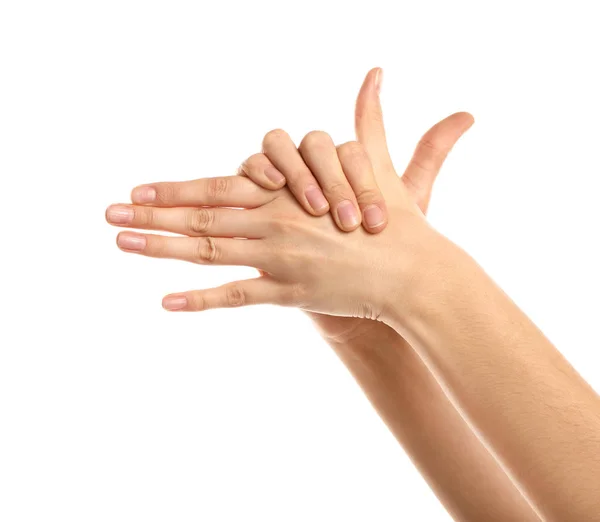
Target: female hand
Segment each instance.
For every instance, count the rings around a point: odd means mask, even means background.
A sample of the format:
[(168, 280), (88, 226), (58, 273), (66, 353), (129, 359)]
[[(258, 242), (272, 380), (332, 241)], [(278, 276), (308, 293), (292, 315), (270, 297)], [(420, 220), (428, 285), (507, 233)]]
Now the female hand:
[[(354, 195), (362, 211), (358, 215), (366, 231), (377, 234), (387, 225), (387, 211), (382, 194), (375, 179), (366, 177), (355, 180), (348, 180), (344, 171), (341, 176), (339, 168), (331, 172), (323, 168), (322, 163), (313, 159), (318, 155), (320, 146), (331, 149), (332, 141), (328, 135), (320, 131), (314, 131), (306, 135), (297, 149), (285, 131), (277, 129), (268, 133), (263, 140), (263, 152), (251, 156), (243, 162), (237, 174), (246, 176), (265, 189), (278, 190), (287, 185), (301, 206), (312, 215), (323, 215), (330, 209), (335, 222), (342, 231), (354, 230), (357, 226), (345, 229), (335, 211), (339, 206), (338, 202), (352, 200)], [(401, 179), (409, 191), (422, 212), (426, 214), (434, 182), (446, 157), (461, 136), (473, 123), (472, 115), (463, 112), (454, 114), (437, 123), (422, 136), (410, 162)], [(307, 312), (324, 338), (330, 342), (343, 343), (371, 333), (377, 323), (365, 319), (335, 316), (319, 313)], [(382, 76), (382, 69), (374, 69), (367, 74), (366, 82), (373, 80), (376, 85), (376, 89), (361, 89), (356, 104), (355, 117), (357, 126), (372, 125), (360, 114), (372, 114), (367, 109), (371, 97), (380, 95)], [(306, 193), (316, 193), (310, 199), (320, 198), (327, 205), (317, 212), (307, 201)], [(379, 219), (376, 211), (370, 210), (375, 204), (384, 215), (383, 222), (378, 227)], [(308, 167), (315, 164), (316, 175)]]
[[(121, 233), (117, 240), (123, 250), (158, 257), (168, 257), (208, 264), (239, 264), (253, 266), (264, 271), (264, 275), (256, 279), (231, 283), (218, 288), (167, 296), (163, 305), (168, 309), (191, 310), (264, 303), (288, 305), (324, 313), (357, 317), (380, 318), (392, 287), (397, 291), (406, 291), (412, 268), (423, 259), (424, 248), (436, 235), (426, 224), (415, 201), (426, 204), (428, 195), (419, 191), (418, 185), (407, 187), (396, 174), (387, 151), (379, 103), (372, 71), (364, 82), (360, 97), (365, 103), (357, 105), (357, 133), (360, 141), (322, 152), (322, 160), (339, 164), (344, 172), (359, 180), (374, 176), (389, 196), (390, 225), (380, 234), (372, 235), (360, 230), (351, 235), (340, 234), (332, 219), (312, 217), (305, 212), (287, 191), (272, 192), (262, 189), (243, 177), (216, 178), (180, 183), (161, 183), (135, 189), (133, 201), (150, 203), (148, 196), (155, 195), (153, 204), (171, 208), (136, 206), (122, 207), (120, 213), (113, 208), (106, 215), (115, 224), (181, 233), (191, 236), (186, 238)], [(245, 210), (193, 208), (188, 206), (242, 206)], [(437, 161), (441, 164), (440, 154), (435, 156), (429, 166), (423, 163), (416, 165), (422, 172)], [(454, 122), (461, 118), (464, 131), (472, 117), (453, 115)]]

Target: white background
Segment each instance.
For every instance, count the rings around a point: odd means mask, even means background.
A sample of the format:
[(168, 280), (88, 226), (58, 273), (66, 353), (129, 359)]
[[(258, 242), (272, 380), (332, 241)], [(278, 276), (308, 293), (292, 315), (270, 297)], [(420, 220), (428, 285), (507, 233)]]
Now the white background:
[(457, 110), (470, 110), (477, 122), (450, 155), (437, 186), (429, 214), (434, 225), (469, 251), (525, 310), (597, 390), (600, 386), (598, 210), (600, 117), (596, 2), (314, 2), (41, 1), (1, 0), (0, 7), (0, 225), (1, 229), (0, 432), (0, 519), (4, 521), (343, 521), (449, 520), (444, 511), (334, 354), (298, 310), (265, 307), (171, 315), (159, 306), (166, 293), (213, 286), (255, 273), (251, 269), (203, 267), (124, 254), (115, 245), (116, 230), (104, 222), (104, 209), (112, 202), (127, 202), (131, 188), (139, 183), (233, 174), (243, 159), (258, 150), (264, 132), (283, 126), (297, 142), (311, 129), (326, 129), (338, 143), (353, 138), (353, 104), (364, 75), (374, 65), (385, 69), (382, 96), (392, 154), (401, 172), (421, 134), (438, 120)]

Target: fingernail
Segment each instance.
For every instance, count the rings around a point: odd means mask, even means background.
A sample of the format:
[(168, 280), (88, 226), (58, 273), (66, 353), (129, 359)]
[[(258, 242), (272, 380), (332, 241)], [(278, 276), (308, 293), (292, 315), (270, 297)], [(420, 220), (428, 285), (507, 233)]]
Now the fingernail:
[(132, 200), (136, 203), (148, 203), (153, 202), (156, 198), (156, 190), (152, 187), (144, 186), (140, 186), (142, 187), (137, 187), (133, 189), (132, 196)]
[(109, 222), (116, 224), (126, 224), (130, 222), (134, 216), (134, 212), (132, 208), (121, 205), (113, 205), (108, 208), (106, 212), (106, 217)]
[(320, 211), (328, 207), (328, 202), (319, 188), (315, 186), (311, 186), (305, 190), (305, 196), (308, 202), (314, 211)]
[(385, 222), (384, 214), (382, 210), (379, 206), (375, 205), (370, 205), (364, 209), (363, 214), (365, 222), (369, 228), (374, 228), (379, 226)]
[(173, 311), (182, 309), (187, 306), (187, 298), (184, 296), (172, 296), (163, 298), (163, 307), (168, 310)]
[(144, 249), (146, 245), (146, 238), (141, 235), (137, 235), (126, 233), (124, 233), (119, 235), (117, 239), (117, 243), (119, 247), (124, 249), (136, 251), (140, 251)]
[(353, 228), (359, 224), (358, 214), (355, 205), (349, 200), (343, 200), (337, 207), (337, 211), (339, 219), (342, 225), (346, 228)]
[(268, 178), (270, 180), (277, 185), (279, 185), (286, 180), (284, 176), (280, 171), (273, 167), (269, 166), (264, 169), (265, 174)]
[(383, 69), (379, 67), (375, 76), (375, 84), (376, 92), (379, 94), (381, 92), (381, 88), (383, 77)]

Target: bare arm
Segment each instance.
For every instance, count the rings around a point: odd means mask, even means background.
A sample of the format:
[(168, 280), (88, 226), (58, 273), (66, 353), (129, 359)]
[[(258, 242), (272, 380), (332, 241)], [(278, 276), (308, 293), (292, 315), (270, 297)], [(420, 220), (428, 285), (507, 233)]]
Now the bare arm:
[[(106, 216), (113, 224), (173, 232), (187, 237), (121, 232), (116, 241), (124, 251), (152, 257), (168, 257), (202, 264), (243, 265), (259, 269), (262, 277), (229, 283), (220, 287), (170, 294), (163, 299), (165, 309), (180, 312), (268, 303), (297, 307), (333, 317), (377, 319), (392, 327), (412, 345), (455, 405), (530, 500), (548, 520), (597, 520), (600, 512), (600, 404), (597, 396), (513, 303), (491, 281), (471, 258), (428, 226), (417, 203), (424, 195), (411, 177), (412, 193), (398, 176), (389, 157), (373, 73), (368, 75), (362, 87), (356, 121), (358, 141), (337, 149), (320, 133), (305, 153), (337, 163), (342, 170), (374, 177), (386, 196), (389, 220), (385, 229), (376, 235), (359, 228), (351, 234), (342, 234), (332, 219), (311, 217), (287, 191), (270, 192), (241, 177), (204, 179), (191, 182), (152, 184), (159, 207), (134, 205), (110, 208)], [(425, 410), (414, 406), (429, 397), (420, 387), (395, 383), (395, 371), (407, 362), (386, 358), (399, 348), (387, 351), (369, 341), (369, 356), (347, 363), (406, 448), (416, 433), (435, 433)], [(408, 450), (415, 461), (430, 478), (437, 474), (436, 462), (423, 458), (433, 445)], [(446, 429), (461, 417), (447, 407), (445, 420), (434, 425), (447, 437)], [(410, 399), (406, 411), (395, 407), (401, 389)], [(419, 161), (416, 167), (425, 172), (440, 156), (435, 153), (432, 161)], [(449, 463), (458, 438), (446, 438)], [(416, 431), (401, 422), (406, 412), (422, 414), (409, 417)], [(465, 462), (479, 462), (481, 453), (465, 453)], [(435, 380), (423, 379), (421, 386), (435, 385)], [(362, 349), (351, 343), (349, 353)], [(478, 485), (475, 473), (468, 484)], [(437, 494), (444, 489), (434, 482)], [(411, 372), (402, 380), (410, 383)], [(431, 150), (431, 141), (421, 143)]]
[[(429, 244), (434, 248), (425, 253), (429, 261), (421, 267), (412, 303), (399, 314), (400, 306), (393, 308), (390, 323), (407, 338), (435, 373), (455, 403), (545, 519), (551, 521), (580, 520), (600, 520), (600, 398), (535, 326), (468, 255), (447, 240), (438, 238)], [(405, 306), (407, 301), (404, 293), (398, 300)]]
[[(364, 319), (337, 317), (320, 314), (309, 314), (322, 334), (349, 369), (383, 419), (443, 504), (457, 521), (538, 521), (538, 517), (519, 491), (455, 409), (416, 352), (389, 326)], [(376, 205), (385, 212), (384, 199), (374, 179), (355, 174), (350, 183), (346, 176), (353, 173), (349, 170), (344, 173), (331, 168), (331, 162), (315, 161), (310, 146), (321, 141), (320, 154), (327, 146), (328, 136), (323, 133), (308, 133), (298, 149), (284, 130), (268, 133), (263, 142), (263, 153), (253, 155), (243, 163), (240, 172), (266, 189), (279, 189), (285, 182), (305, 211), (318, 216), (330, 209), (333, 220), (340, 229), (346, 231), (337, 212), (340, 200), (353, 200), (356, 189), (356, 204), (362, 209), (353, 228), (358, 227), (361, 214), (368, 218), (373, 216), (364, 210)], [(421, 139), (402, 179), (421, 211), (426, 213), (434, 181), (448, 153), (473, 120), (469, 113), (457, 113), (433, 125)], [(323, 206), (321, 212), (315, 212), (304, 195), (323, 188), (320, 199), (329, 206)], [(358, 97), (356, 109), (358, 118), (373, 92), (363, 89)], [(378, 227), (370, 227), (367, 219), (361, 220), (365, 229), (372, 233), (382, 232), (387, 222), (377, 217)]]
[(475, 435), (448, 399), (439, 384), (414, 350), (392, 329), (380, 323), (372, 323), (371, 329), (364, 334), (341, 342), (330, 341), (331, 346), (356, 379), (375, 408), (444, 506), (455, 520), (500, 522), (541, 520), (496, 461)]

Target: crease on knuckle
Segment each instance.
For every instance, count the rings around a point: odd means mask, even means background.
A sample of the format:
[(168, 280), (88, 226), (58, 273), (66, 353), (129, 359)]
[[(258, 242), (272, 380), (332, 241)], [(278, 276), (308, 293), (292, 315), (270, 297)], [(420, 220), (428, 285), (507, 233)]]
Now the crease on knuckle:
[(338, 155), (342, 161), (347, 161), (351, 163), (361, 160), (365, 157), (365, 153), (364, 149), (361, 144), (355, 141), (351, 141), (343, 144), (338, 147)]
[(154, 185), (156, 189), (156, 199), (159, 203), (166, 204), (177, 201), (179, 190), (175, 183), (162, 183), (160, 184)]
[(332, 196), (337, 199), (351, 199), (349, 196), (352, 192), (351, 188), (350, 188), (348, 183), (340, 182), (334, 182), (328, 185), (324, 189), (325, 194), (328, 199)]
[(244, 290), (241, 286), (236, 284), (226, 287), (226, 302), (229, 307), (237, 307), (242, 306), (246, 303), (247, 299), (246, 294)]
[(212, 263), (216, 261), (218, 257), (218, 250), (215, 241), (210, 237), (206, 237), (198, 240), (196, 248), (196, 260), (200, 263)]
[(134, 207), (135, 221), (140, 227), (145, 228), (153, 228), (155, 220), (155, 215), (153, 209), (149, 207)]
[[(192, 309), (195, 311), (202, 311), (206, 309), (207, 307), (206, 301), (203, 296), (199, 293), (194, 293), (196, 294), (192, 294)], [(190, 297), (189, 295), (188, 298)]]
[(380, 193), (377, 189), (369, 187), (365, 187), (360, 189), (355, 193), (358, 203), (362, 205), (367, 204), (379, 202), (382, 198)]
[(213, 212), (203, 208), (193, 209), (189, 214), (188, 223), (187, 227), (189, 231), (195, 234), (204, 234), (208, 232), (212, 226), (214, 222), (214, 214)]
[(207, 192), (210, 198), (217, 200), (221, 198), (227, 194), (229, 190), (229, 179), (225, 177), (217, 177), (208, 179)]
[(449, 150), (442, 147), (433, 140), (425, 136), (417, 143), (416, 153), (414, 154), (413, 161), (419, 166), (423, 168), (429, 168), (433, 165), (438, 163), (445, 159), (449, 152)]

